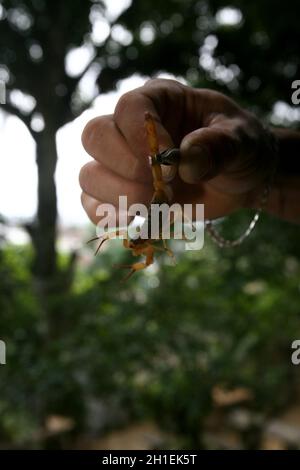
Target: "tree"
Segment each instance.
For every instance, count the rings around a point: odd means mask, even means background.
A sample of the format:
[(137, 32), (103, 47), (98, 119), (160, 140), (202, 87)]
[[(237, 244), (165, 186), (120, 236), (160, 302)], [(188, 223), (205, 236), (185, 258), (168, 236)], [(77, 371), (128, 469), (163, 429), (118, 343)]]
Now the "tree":
[[(251, 4), (243, 0), (232, 0), (229, 9), (227, 0), (170, 0), (153, 4), (151, 0), (134, 1), (120, 16), (111, 23), (110, 34), (98, 43), (92, 35), (93, 23), (97, 18), (105, 18), (105, 8), (102, 1), (59, 0), (1, 0), (0, 32), (2, 39), (0, 50), (0, 61), (2, 69), (7, 75), (8, 102), (5, 109), (19, 117), (27, 126), (36, 142), (38, 174), (38, 208), (36, 222), (29, 227), (35, 251), (34, 273), (41, 279), (51, 279), (57, 271), (55, 244), (56, 221), (57, 215), (54, 175), (57, 159), (55, 137), (57, 130), (91, 104), (92, 98), (84, 101), (79, 92), (79, 84), (84, 75), (93, 70), (100, 92), (106, 92), (115, 87), (118, 81), (136, 72), (150, 76), (163, 70), (184, 77), (194, 86), (214, 87), (229, 94), (263, 114), (269, 114), (276, 99), (289, 102), (291, 94), (289, 83), (299, 75), (299, 30), (296, 23), (300, 13), (299, 1), (292, 0), (282, 23), (282, 3), (277, 0), (272, 3), (272, 16), (270, 10), (270, 3), (265, 0)], [(65, 65), (67, 54), (71, 49), (83, 45), (89, 47), (90, 59), (76, 76), (71, 76), (67, 73)], [(14, 98), (16, 89), (33, 98), (34, 104), (30, 112), (24, 113), (15, 103)], [(38, 133), (34, 123), (37, 116), (43, 119), (45, 125), (42, 131)]]
[(115, 82), (122, 76), (127, 76), (137, 70), (141, 73), (150, 74), (161, 71), (167, 71), (177, 75), (182, 75), (190, 84), (218, 89), (230, 95), (241, 103), (265, 115), (269, 114), (276, 100), (291, 104), (291, 83), (300, 76), (300, 56), (299, 52), (300, 36), (298, 25), (300, 6), (298, 0), (290, 0), (288, 9), (283, 9), (282, 2), (276, 0), (271, 3), (266, 0), (251, 2), (244, 0), (180, 0), (170, 0), (153, 5), (152, 1), (146, 0), (141, 2), (133, 1), (130, 7), (122, 13), (117, 22), (130, 31), (133, 38), (133, 42), (118, 49), (119, 67), (113, 72), (107, 68), (103, 70), (99, 78), (100, 87), (107, 87), (113, 78)]
[[(83, 106), (87, 106), (91, 103), (79, 103), (76, 108), (74, 100), (79, 83), (91, 64), (90, 61), (84, 69), (74, 77), (67, 74), (65, 65), (66, 55), (72, 48), (82, 45), (83, 41), (89, 42), (92, 25), (89, 17), (92, 8), (100, 14), (105, 10), (102, 1), (96, 2), (73, 0), (63, 2), (55, 1), (48, 2), (41, 0), (4, 0), (0, 2), (1, 10), (0, 30), (2, 41), (0, 48), (0, 57), (1, 69), (7, 73), (7, 85), (8, 101), (4, 109), (20, 118), (26, 125), (36, 143), (36, 158), (38, 170), (38, 205), (36, 221), (28, 227), (35, 251), (34, 273), (40, 280), (49, 281), (55, 276), (57, 268), (55, 243), (57, 210), (54, 176), (57, 159), (55, 136), (58, 129), (77, 116)], [(26, 113), (15, 100), (16, 90), (31, 98), (33, 105)], [(36, 119), (44, 123), (43, 128), (36, 129)]]

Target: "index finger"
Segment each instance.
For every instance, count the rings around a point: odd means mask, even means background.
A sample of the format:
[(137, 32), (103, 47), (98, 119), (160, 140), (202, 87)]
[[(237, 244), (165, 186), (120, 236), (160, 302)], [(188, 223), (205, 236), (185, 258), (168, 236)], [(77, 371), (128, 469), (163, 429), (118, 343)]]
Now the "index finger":
[(157, 100), (147, 91), (147, 87), (143, 86), (127, 93), (122, 96), (118, 102), (114, 114), (114, 120), (117, 126), (124, 137), (132, 152), (138, 159), (145, 158), (149, 155), (150, 151), (145, 126), (145, 113), (149, 113), (154, 117), (159, 147), (159, 152), (174, 146), (173, 139), (163, 124), (161, 118), (162, 110), (162, 106), (157, 106)]

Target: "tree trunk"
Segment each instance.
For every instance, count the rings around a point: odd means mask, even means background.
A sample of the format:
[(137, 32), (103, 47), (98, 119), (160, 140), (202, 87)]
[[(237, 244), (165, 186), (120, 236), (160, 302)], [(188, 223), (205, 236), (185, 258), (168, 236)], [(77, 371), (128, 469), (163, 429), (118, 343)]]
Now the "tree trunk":
[(54, 177), (57, 160), (56, 138), (55, 140), (56, 130), (50, 130), (48, 126), (36, 137), (36, 150), (38, 173), (38, 200), (37, 217), (32, 230), (32, 238), (35, 252), (34, 255), (33, 272), (38, 281), (47, 282), (54, 280), (57, 271), (56, 234), (57, 210), (57, 204), (56, 189)]

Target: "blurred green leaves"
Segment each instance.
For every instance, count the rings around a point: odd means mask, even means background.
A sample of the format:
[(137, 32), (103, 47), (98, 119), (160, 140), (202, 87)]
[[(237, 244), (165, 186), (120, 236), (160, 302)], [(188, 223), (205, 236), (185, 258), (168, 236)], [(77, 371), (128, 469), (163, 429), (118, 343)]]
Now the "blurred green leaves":
[[(67, 415), (75, 419), (77, 429), (88, 430), (87, 408), (90, 397), (104, 403), (113, 403), (127, 419), (152, 417), (163, 427), (183, 437), (185, 446), (198, 444), (205, 419), (213, 410), (212, 391), (215, 386), (246, 387), (256, 397), (248, 404), (251, 410), (260, 410), (265, 415), (272, 413), (286, 403), (292, 391), (296, 376), (290, 361), (290, 346), (300, 330), (299, 307), (299, 228), (265, 218), (259, 226), (255, 235), (240, 249), (222, 251), (207, 242), (204, 251), (183, 253), (178, 243), (177, 266), (170, 265), (168, 258), (161, 257), (156, 267), (134, 276), (128, 283), (119, 283), (125, 273), (112, 267), (114, 261), (130, 261), (130, 255), (121, 249), (119, 243), (112, 241), (110, 248), (98, 256), (90, 267), (78, 270), (75, 284), (71, 292), (55, 297), (51, 306), (58, 325), (57, 331), (49, 331), (43, 315), (43, 301), (38, 301), (31, 286), (28, 268), (30, 252), (8, 248), (2, 252), (1, 270), (6, 272), (6, 284), (1, 286), (1, 335), (8, 338), (7, 365), (1, 368), (1, 438), (26, 441), (28, 429), (41, 426), (47, 415), (53, 413)], [(231, 226), (232, 233), (241, 230), (245, 221), (238, 217)], [(105, 427), (117, 424), (106, 422)]]

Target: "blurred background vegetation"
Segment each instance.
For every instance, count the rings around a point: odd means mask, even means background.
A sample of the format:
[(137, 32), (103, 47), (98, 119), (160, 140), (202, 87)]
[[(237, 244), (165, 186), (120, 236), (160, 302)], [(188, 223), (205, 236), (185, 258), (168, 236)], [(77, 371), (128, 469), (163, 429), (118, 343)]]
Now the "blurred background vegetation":
[[(299, 114), (290, 105), (292, 80), (299, 79), (300, 3), (294, 0), (285, 9), (280, 1), (200, 0), (133, 1), (124, 3), (124, 10), (116, 19), (107, 16), (107, 2), (70, 0), (1, 0), (0, 5), (0, 77), (6, 82), (7, 102), (1, 109), (24, 121), (35, 142), (38, 173), (38, 208), (35, 220), (26, 222), (23, 227), (31, 237), (29, 245), (15, 246), (3, 235), (0, 239), (0, 336), (7, 343), (7, 364), (0, 369), (0, 448), (113, 448), (300, 448), (299, 370), (291, 364), (291, 342), (300, 335), (299, 298), (300, 274), (300, 228), (265, 216), (251, 239), (238, 249), (222, 251), (206, 241), (203, 251), (186, 253), (180, 243), (173, 244), (177, 259), (175, 268), (162, 256), (153, 268), (133, 277), (128, 283), (120, 284), (122, 274), (111, 265), (129, 258), (118, 242), (113, 242), (106, 251), (93, 261), (91, 250), (84, 246), (93, 228), (88, 227), (82, 241), (83, 249), (65, 254), (57, 249), (57, 201), (54, 175), (57, 161), (56, 132), (91, 106), (96, 95), (88, 98), (82, 91), (82, 81), (86, 74), (93, 78), (96, 93), (108, 93), (123, 79), (137, 73), (147, 77), (167, 72), (194, 86), (218, 89), (254, 111), (264, 120), (273, 124), (298, 127)], [(78, 46), (88, 48), (90, 59), (76, 76), (68, 74), (65, 57)], [(228, 236), (240, 233), (252, 214), (235, 215), (223, 225)], [(16, 91), (35, 100), (30, 112), (18, 106)], [(110, 27), (105, 38), (97, 39), (94, 26), (96, 22)], [(1, 219), (1, 234), (6, 224), (10, 222)]]

